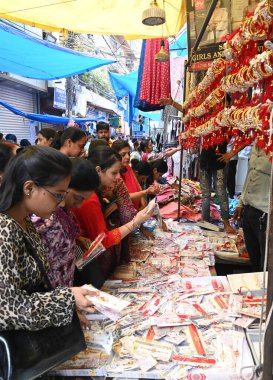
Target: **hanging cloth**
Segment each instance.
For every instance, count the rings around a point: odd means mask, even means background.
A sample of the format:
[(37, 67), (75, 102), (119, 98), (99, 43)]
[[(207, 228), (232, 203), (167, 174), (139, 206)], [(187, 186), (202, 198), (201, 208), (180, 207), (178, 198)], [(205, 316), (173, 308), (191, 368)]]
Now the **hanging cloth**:
[[(168, 98), (170, 95), (170, 62), (155, 62), (155, 56), (160, 50), (161, 39), (151, 39), (143, 42), (141, 54), (137, 90), (134, 106), (135, 107), (143, 111), (153, 111), (163, 109), (164, 107), (159, 105), (159, 100), (162, 98)], [(164, 39), (166, 53), (169, 53), (169, 47), (168, 40)]]

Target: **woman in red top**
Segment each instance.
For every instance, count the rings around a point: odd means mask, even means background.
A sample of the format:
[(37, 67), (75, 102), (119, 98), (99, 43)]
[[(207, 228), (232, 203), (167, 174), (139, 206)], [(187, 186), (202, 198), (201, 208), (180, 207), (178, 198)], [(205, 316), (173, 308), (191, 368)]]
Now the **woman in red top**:
[[(98, 267), (100, 267), (95, 269), (101, 271), (101, 286), (115, 268), (120, 262), (121, 240), (146, 220), (148, 220), (150, 216), (145, 209), (136, 214), (127, 190), (120, 176), (121, 158), (114, 150), (107, 146), (97, 146), (88, 159), (94, 164), (99, 175), (101, 183), (100, 190), (92, 195), (86, 200), (82, 204), (80, 208), (73, 211), (77, 218), (81, 228), (83, 236), (93, 240), (102, 232), (106, 233), (102, 243), (107, 250), (97, 259)], [(115, 196), (115, 202), (110, 206), (114, 205), (118, 213), (118, 218), (121, 225), (117, 228), (113, 228), (115, 223), (112, 218), (107, 226), (106, 213), (109, 208), (109, 202), (105, 207), (105, 196), (109, 197), (110, 193)]]
[(157, 192), (157, 188), (153, 186), (149, 186), (146, 190), (142, 190), (142, 189), (136, 177), (134, 172), (129, 164), (130, 162), (130, 147), (128, 142), (124, 140), (117, 140), (112, 144), (112, 148), (120, 155), (122, 159), (121, 164), (121, 169), (120, 173), (123, 180), (128, 190), (131, 199), (134, 205), (137, 210), (146, 206), (146, 201), (145, 199), (146, 195), (155, 195)]
[(150, 139), (146, 139), (141, 141), (140, 146), (143, 153), (142, 158), (143, 161), (148, 161), (149, 154), (152, 153), (153, 149), (153, 147), (152, 143)]

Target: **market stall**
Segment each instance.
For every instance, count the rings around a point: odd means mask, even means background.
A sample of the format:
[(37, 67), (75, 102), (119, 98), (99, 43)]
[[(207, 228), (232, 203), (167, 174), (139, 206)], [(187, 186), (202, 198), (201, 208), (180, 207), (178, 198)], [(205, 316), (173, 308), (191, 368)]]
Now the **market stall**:
[(145, 240), (137, 233), (133, 238), (131, 244), (132, 261), (127, 265), (119, 267), (110, 280), (106, 282), (98, 299), (93, 301), (99, 313), (87, 316), (92, 321), (91, 329), (85, 331), (88, 348), (52, 372), (56, 376), (96, 376), (122, 378), (173, 379), (183, 378), (194, 379), (194, 374), (207, 379), (235, 379), (243, 372), (245, 377), (251, 373), (252, 368), (241, 369), (254, 365), (245, 334), (246, 328), (259, 321), (261, 297), (252, 296), (249, 292), (250, 283), (255, 284), (255, 289), (260, 289), (262, 281), (260, 276), (252, 275), (251, 281), (246, 277), (225, 277), (213, 276), (215, 252), (228, 249), (235, 254), (236, 250), (236, 243), (224, 233), (206, 232), (195, 225), (175, 222), (169, 219), (167, 223), (171, 232), (166, 233), (156, 228), (156, 241)]
[[(200, 221), (200, 190), (196, 184), (186, 180), (181, 181), (180, 169), (179, 192), (167, 187), (163, 188), (158, 200), (162, 207), (160, 212), (170, 231), (162, 232), (159, 222), (155, 230), (155, 241), (144, 240), (143, 236), (136, 233), (131, 239), (131, 263), (119, 267), (107, 282), (99, 295), (92, 297), (97, 313), (87, 315), (92, 327), (84, 332), (88, 348), (52, 371), (52, 376), (84, 376), (124, 378), (179, 379), (226, 379), (251, 378), (255, 365), (260, 365), (259, 346), (261, 331), (257, 334), (257, 328), (265, 318), (264, 306), (265, 300), (264, 278), (262, 274), (241, 275), (237, 277), (215, 276), (215, 258), (239, 260), (240, 254), (238, 248), (240, 241), (220, 231), (204, 232), (198, 225), (191, 223)], [(272, 38), (272, 14), (268, 2), (264, 0), (257, 7), (254, 14), (245, 18), (239, 29), (230, 34), (222, 57), (214, 60), (203, 79), (188, 95), (183, 107), (183, 151), (198, 145), (202, 136), (203, 148), (218, 145), (234, 136), (235, 148), (240, 144), (249, 144), (255, 139), (258, 146), (271, 156), (273, 151), (272, 128), (273, 44), (264, 40)], [(207, 41), (215, 40), (230, 31), (226, 22), (220, 30), (217, 24), (210, 31), (205, 30), (216, 9), (216, 0), (208, 11), (204, 24), (194, 44), (187, 67), (192, 69), (198, 46), (206, 32)], [(11, 15), (12, 11), (6, 6), (1, 9), (10, 19), (31, 23), (57, 30), (71, 26), (69, 18), (60, 27), (58, 12), (54, 14), (54, 20), (49, 24), (34, 10), (32, 16), (26, 15), (24, 10), (22, 17)], [(164, 37), (170, 34), (156, 26), (156, 34), (148, 33), (152, 37)], [(178, 30), (177, 25), (181, 26), (181, 11), (173, 19), (174, 33)], [(223, 8), (216, 12), (226, 20), (229, 12)], [(87, 31), (78, 27), (79, 19), (73, 16), (75, 30)], [(174, 222), (178, 210), (179, 218), (184, 222)], [(132, 30), (127, 37), (133, 38), (136, 32)], [(145, 26), (140, 35), (147, 37)], [(124, 34), (118, 27), (114, 32)]]

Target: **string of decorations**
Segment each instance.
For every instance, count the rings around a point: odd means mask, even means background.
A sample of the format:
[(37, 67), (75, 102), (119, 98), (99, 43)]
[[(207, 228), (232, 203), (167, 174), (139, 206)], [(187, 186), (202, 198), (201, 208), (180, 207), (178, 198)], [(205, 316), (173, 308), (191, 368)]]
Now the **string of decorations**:
[[(235, 139), (235, 148), (243, 142), (249, 145), (255, 138), (259, 146), (272, 156), (273, 152), (272, 133), (273, 69), (273, 45), (271, 41), (273, 25), (272, 18), (268, 10), (268, 0), (264, 0), (257, 7), (253, 16), (247, 18), (233, 34), (227, 38), (226, 46), (224, 51), (225, 59), (221, 58), (214, 61), (208, 70), (205, 77), (189, 95), (187, 101), (183, 104), (184, 114), (183, 122), (186, 128), (182, 137), (185, 141), (185, 147), (189, 148), (196, 145), (202, 135), (203, 148), (223, 143), (225, 140), (229, 140), (232, 135)], [(268, 39), (261, 48), (263, 53), (258, 52), (260, 41)], [(227, 105), (226, 97), (228, 93), (231, 101)]]

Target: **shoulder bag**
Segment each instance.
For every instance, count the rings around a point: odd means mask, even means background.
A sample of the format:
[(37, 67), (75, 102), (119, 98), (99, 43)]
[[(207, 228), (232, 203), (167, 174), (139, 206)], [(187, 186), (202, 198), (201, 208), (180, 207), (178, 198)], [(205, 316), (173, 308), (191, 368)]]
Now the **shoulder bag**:
[[(76, 311), (75, 310), (72, 321), (69, 325), (58, 327), (50, 327), (36, 331), (20, 330), (0, 331), (0, 380), (30, 380), (35, 379), (47, 372), (86, 348), (86, 345), (83, 333)], [(30, 254), (35, 259), (42, 274), (46, 285), (44, 289), (34, 289), (33, 292), (38, 291), (51, 291), (52, 287), (42, 263), (30, 241), (25, 236), (25, 243)]]

